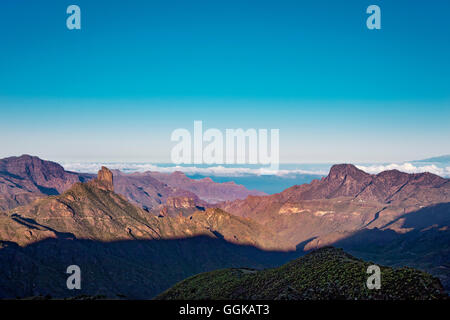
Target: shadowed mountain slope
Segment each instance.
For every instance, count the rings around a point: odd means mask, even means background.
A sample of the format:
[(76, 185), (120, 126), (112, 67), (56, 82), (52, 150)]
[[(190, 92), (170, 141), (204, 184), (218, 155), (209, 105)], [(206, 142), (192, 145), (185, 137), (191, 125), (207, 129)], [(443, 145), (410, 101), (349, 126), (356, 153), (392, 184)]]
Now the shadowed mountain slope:
[[(70, 234), (77, 239), (89, 239), (103, 241), (110, 241), (140, 239), (166, 239), (183, 238), (201, 235), (216, 237), (220, 234), (225, 240), (242, 244), (250, 244), (264, 248), (274, 248), (279, 246), (276, 242), (276, 237), (267, 229), (248, 219), (233, 216), (219, 209), (208, 209), (204, 211), (199, 211), (187, 217), (166, 217), (156, 216), (130, 203), (122, 196), (114, 192), (113, 173), (104, 167), (99, 172), (98, 177), (86, 183), (77, 183), (60, 195), (40, 199), (29, 205), (16, 208), (6, 214), (2, 215), (3, 222), (0, 226), (0, 239), (14, 242), (23, 245), (49, 236), (48, 231), (53, 230), (55, 238), (59, 234)], [(30, 228), (29, 232), (21, 233), (14, 233), (14, 227), (7, 223), (8, 217), (12, 224), (21, 224)]]
[(446, 290), (450, 290), (450, 226), (450, 203), (443, 203), (422, 208), (415, 212), (405, 214), (382, 228), (364, 229), (351, 234), (347, 237), (332, 244), (342, 248), (360, 258), (369, 259), (378, 263), (397, 267), (408, 266), (421, 269), (439, 277)]
[[(346, 236), (350, 233), (367, 228), (380, 228), (408, 213), (416, 211), (423, 207), (450, 201), (450, 185), (449, 180), (429, 173), (415, 174), (408, 174), (394, 170), (382, 172), (376, 175), (366, 173), (352, 165), (333, 165), (328, 176), (319, 180), (315, 180), (309, 184), (291, 187), (278, 194), (259, 197), (251, 196), (244, 200), (221, 203), (220, 207), (226, 211), (236, 215), (250, 218), (264, 225), (268, 226), (284, 240), (292, 244), (302, 242), (311, 238), (320, 238), (325, 236), (329, 239), (320, 243), (316, 240), (314, 246), (323, 246)], [(430, 225), (434, 223), (430, 218)]]
[[(263, 267), (274, 266), (306, 251), (332, 244), (342, 247), (358, 256), (391, 266), (413, 266), (439, 276), (448, 288), (449, 235), (450, 217), (449, 180), (428, 173), (411, 175), (391, 170), (372, 176), (350, 165), (335, 165), (327, 177), (305, 185), (295, 186), (272, 196), (250, 196), (243, 200), (221, 203), (219, 208), (209, 208), (195, 195), (188, 191), (169, 186), (154, 178), (143, 175), (125, 175), (102, 168), (97, 177), (84, 183), (78, 182), (61, 193), (38, 199), (29, 204), (0, 213), (0, 265), (3, 275), (4, 296), (18, 295), (31, 296), (37, 293), (70, 296), (60, 282), (45, 276), (49, 272), (65, 272), (66, 261), (99, 264), (89, 271), (101, 279), (102, 292), (92, 287), (84, 294), (120, 293), (124, 287), (130, 297), (148, 297), (182, 279), (195, 273), (226, 267)], [(148, 263), (146, 271), (138, 271), (129, 278), (140, 284), (140, 272), (158, 281), (147, 289), (126, 287), (124, 270), (129, 270), (131, 265), (140, 265), (141, 255)], [(29, 163), (21, 169), (6, 167), (10, 175), (17, 171), (27, 177), (25, 181), (40, 181), (39, 173), (28, 168)], [(153, 208), (141, 208), (141, 202), (159, 197), (161, 203), (156, 201)], [(202, 259), (197, 260), (198, 252), (188, 248), (186, 243), (193, 243), (195, 250), (202, 250)], [(108, 283), (113, 278), (123, 279), (117, 287)], [(125, 196), (115, 192), (118, 185), (124, 188)], [(296, 249), (300, 249), (295, 253), (269, 252)], [(136, 197), (133, 204), (127, 198), (136, 195), (143, 198)], [(168, 248), (166, 252), (158, 252), (159, 248)], [(45, 172), (45, 177), (58, 176)], [(103, 271), (114, 276), (103, 276)]]
[[(59, 238), (42, 240), (23, 247), (11, 242), (0, 241), (0, 298), (12, 298), (50, 295), (55, 298), (71, 297), (81, 295), (103, 295), (109, 298), (116, 298), (120, 295), (130, 299), (150, 299), (179, 281), (198, 273), (224, 268), (236, 267), (264, 268), (277, 266), (299, 256), (291, 253), (264, 251), (251, 246), (233, 244), (223, 239), (206, 236), (196, 236), (182, 239), (129, 240), (105, 242), (90, 240)], [(78, 265), (81, 270), (81, 290), (67, 290), (66, 283), (68, 276), (65, 271), (69, 265)]]
[[(78, 294), (104, 294), (110, 297), (117, 293), (134, 298), (150, 298), (177, 281), (196, 273), (231, 266), (267, 267), (276, 265), (293, 257), (296, 253), (272, 252), (266, 250), (280, 247), (274, 235), (267, 229), (248, 219), (233, 216), (219, 209), (209, 209), (197, 212), (187, 217), (158, 217), (130, 203), (122, 196), (114, 193), (113, 175), (107, 168), (101, 168), (97, 178), (85, 183), (77, 183), (63, 194), (40, 199), (31, 204), (0, 214), (0, 297), (31, 296), (41, 294), (62, 297)], [(71, 263), (82, 267), (85, 286), (81, 292), (71, 292), (65, 286), (65, 270)]]
[(367, 269), (372, 263), (363, 261), (355, 258), (338, 249), (328, 247), (317, 250), (304, 256), (277, 268), (259, 271), (244, 268), (219, 270), (194, 276), (177, 284), (157, 297), (157, 299), (175, 299), (226, 300), (230, 299), (273, 300), (298, 300), (347, 299), (351, 300), (372, 299), (380, 300), (389, 299), (400, 300), (443, 299), (448, 298), (438, 280), (423, 272), (408, 268), (394, 269), (387, 267), (381, 267), (381, 288), (377, 290), (369, 290), (366, 285), (368, 276)]
[(449, 180), (429, 173), (409, 174), (394, 170), (382, 172), (376, 175), (368, 174), (351, 165), (334, 165), (328, 176), (308, 184), (292, 187), (278, 194), (260, 197), (249, 197), (244, 200), (223, 203), (219, 206), (232, 214), (249, 218), (265, 226), (278, 236), (282, 243), (296, 245), (299, 250), (307, 251), (330, 245), (339, 246), (359, 257), (367, 258), (392, 266), (409, 265), (439, 276), (446, 288), (450, 288), (449, 248), (450, 240), (450, 185)]

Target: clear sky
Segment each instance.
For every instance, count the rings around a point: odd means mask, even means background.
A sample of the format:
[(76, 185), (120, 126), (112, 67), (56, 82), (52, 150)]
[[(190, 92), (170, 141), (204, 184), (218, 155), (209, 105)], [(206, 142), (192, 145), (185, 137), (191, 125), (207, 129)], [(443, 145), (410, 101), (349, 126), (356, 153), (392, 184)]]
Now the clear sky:
[[(286, 1), (242, 0), (162, 0), (128, 1), (98, 0), (0, 0), (0, 157), (28, 153), (55, 160), (114, 161), (170, 161), (170, 133), (180, 127), (192, 130), (194, 120), (203, 120), (205, 128), (280, 128), (280, 162), (365, 162), (409, 160), (450, 153), (450, 0), (387, 1), (373, 0)], [(82, 30), (66, 29), (66, 9), (72, 3), (81, 7)], [(381, 30), (367, 30), (365, 9), (373, 3), (381, 7)]]

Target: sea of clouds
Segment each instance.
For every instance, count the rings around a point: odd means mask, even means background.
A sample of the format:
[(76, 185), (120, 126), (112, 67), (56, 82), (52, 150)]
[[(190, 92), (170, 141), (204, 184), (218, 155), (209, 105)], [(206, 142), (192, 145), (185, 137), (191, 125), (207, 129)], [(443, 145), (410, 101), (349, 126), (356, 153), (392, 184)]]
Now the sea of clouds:
[(216, 176), (229, 177), (254, 176), (266, 175), (287, 176), (293, 176), (302, 174), (319, 175), (326, 175), (328, 171), (319, 169), (315, 170), (297, 169), (279, 169), (275, 171), (272, 170), (268, 167), (264, 168), (236, 167), (217, 166), (203, 167), (190, 166), (168, 165), (162, 165), (147, 163), (125, 163), (91, 162), (87, 163), (79, 162), (62, 162), (61, 164), (65, 170), (70, 171), (88, 173), (96, 173), (103, 165), (113, 170), (116, 169), (126, 173), (135, 172), (158, 171), (156, 172), (171, 173), (177, 171), (181, 171), (188, 175)]
[[(312, 164), (304, 165), (300, 164), (294, 165), (281, 165), (279, 170), (273, 171), (269, 168), (226, 166), (221, 165), (213, 166), (184, 166), (163, 164), (145, 163), (113, 162), (62, 162), (61, 164), (66, 170), (71, 171), (89, 173), (96, 173), (103, 165), (111, 169), (116, 169), (126, 173), (152, 171), (171, 173), (177, 171), (181, 171), (188, 175), (214, 176), (223, 177), (235, 177), (252, 176), (271, 175), (289, 178), (299, 175), (327, 175), (331, 165), (318, 164), (316, 165)], [(408, 173), (415, 173), (428, 172), (445, 177), (450, 177), (450, 164), (426, 164), (420, 163), (406, 162), (404, 163), (378, 164), (367, 164), (355, 165), (360, 169), (366, 172), (374, 174), (388, 170), (397, 170)]]
[(429, 172), (441, 176), (446, 177), (450, 177), (450, 166), (439, 166), (435, 164), (414, 164), (409, 162), (399, 164), (395, 163), (384, 165), (385, 164), (363, 165), (357, 165), (358, 168), (366, 172), (376, 174), (383, 171), (390, 170), (397, 170), (408, 173), (416, 173)]

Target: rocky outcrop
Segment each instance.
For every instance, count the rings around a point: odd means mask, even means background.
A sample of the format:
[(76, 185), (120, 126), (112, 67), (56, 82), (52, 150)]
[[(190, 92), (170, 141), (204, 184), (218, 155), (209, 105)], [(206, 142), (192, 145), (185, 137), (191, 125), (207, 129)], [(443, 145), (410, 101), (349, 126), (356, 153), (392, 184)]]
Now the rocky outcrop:
[(148, 175), (174, 188), (181, 189), (194, 193), (202, 200), (211, 204), (217, 203), (223, 201), (230, 201), (238, 199), (244, 199), (250, 195), (265, 195), (265, 193), (257, 190), (249, 190), (242, 185), (238, 185), (233, 182), (218, 183), (213, 181), (212, 179), (208, 177), (201, 179), (191, 179), (181, 172), (177, 171), (170, 174), (157, 172), (152, 172), (142, 173), (142, 175)]
[(103, 166), (102, 166), (101, 170), (99, 170), (98, 174), (97, 179), (94, 180), (97, 185), (97, 187), (104, 190), (113, 192), (114, 190), (113, 177), (113, 173), (107, 168)]
[[(449, 180), (428, 173), (418, 174), (408, 174), (393, 170), (374, 175), (368, 174), (351, 165), (334, 165), (328, 176), (308, 184), (292, 187), (278, 194), (267, 196), (249, 196), (244, 200), (220, 203), (221, 210), (212, 208), (193, 193), (164, 183), (149, 174), (125, 174), (103, 168), (99, 171), (97, 178), (85, 183), (78, 182), (82, 176), (62, 171), (57, 166), (51, 170), (52, 164), (25, 157), (17, 160), (26, 162), (26, 166), (3, 165), (3, 175), (9, 179), (7, 190), (22, 190), (19, 186), (39, 189), (54, 185), (56, 191), (49, 197), (31, 192), (13, 193), (16, 200), (22, 196), (28, 201), (34, 202), (0, 214), (0, 246), (11, 248), (10, 243), (26, 247), (50, 239), (85, 239), (107, 243), (121, 241), (186, 239), (201, 236), (224, 240), (229, 243), (267, 249), (284, 250), (298, 248), (300, 252), (338, 243), (358, 252), (358, 256), (369, 253), (392, 264), (417, 266), (445, 278), (450, 274), (446, 265), (450, 235), (450, 213)], [(58, 178), (67, 174), (68, 178), (79, 177), (72, 187), (64, 191), (65, 187), (56, 190)], [(181, 180), (190, 179), (178, 172), (175, 176)], [(40, 165), (44, 175), (33, 169)], [(214, 183), (208, 179), (203, 179), (206, 184)]]
[[(226, 211), (236, 215), (252, 219), (268, 227), (285, 241), (293, 245), (307, 241), (303, 246), (307, 249), (324, 246), (344, 238), (357, 231), (368, 228), (394, 228), (401, 231), (401, 217), (419, 210), (424, 207), (450, 202), (450, 186), (449, 179), (445, 179), (430, 173), (412, 174), (403, 173), (395, 170), (387, 171), (374, 175), (366, 173), (350, 164), (333, 165), (328, 176), (319, 180), (315, 180), (310, 183), (289, 188), (280, 193), (269, 196), (251, 196), (244, 200), (239, 200), (222, 203), (218, 206)], [(444, 227), (450, 224), (450, 217), (445, 221), (440, 221), (439, 226)], [(429, 226), (437, 222), (429, 219)], [(405, 228), (402, 232), (409, 231)]]
[(198, 199), (198, 197), (194, 196), (193, 197), (187, 196), (174, 196), (172, 197), (168, 197), (165, 204), (158, 207), (157, 211), (159, 210), (160, 214), (164, 216), (188, 216), (199, 210), (204, 210), (207, 204)]
[[(181, 172), (166, 174), (153, 172), (125, 174), (115, 169), (112, 175), (102, 168), (98, 176), (98, 186), (105, 190), (114, 191), (125, 196), (131, 202), (149, 211), (154, 210), (160, 210), (166, 203), (168, 198), (187, 197), (195, 200), (195, 206), (206, 206), (207, 201), (216, 202), (225, 200), (244, 199), (248, 194), (261, 195), (265, 193), (256, 191), (249, 191), (243, 186), (237, 185), (231, 182), (223, 183), (217, 183), (208, 178), (197, 180), (189, 178)], [(38, 199), (51, 195), (58, 195), (69, 189), (73, 184), (94, 179), (96, 175), (70, 172), (65, 171), (63, 167), (56, 163), (39, 159), (38, 157), (25, 155), (18, 157), (11, 157), (0, 160), (0, 210), (8, 210), (22, 205), (26, 205)]]
[[(238, 243), (251, 243), (259, 247), (275, 247), (276, 239), (273, 235), (269, 237), (266, 230), (253, 221), (233, 216), (219, 209), (210, 209), (207, 214), (195, 213), (206, 209), (196, 207), (194, 199), (186, 198), (170, 198), (169, 202), (174, 210), (185, 214), (167, 214), (162, 218), (128, 202), (126, 198), (115, 193), (113, 189), (113, 176), (111, 171), (104, 166), (99, 172), (97, 178), (86, 183), (77, 183), (71, 188), (60, 195), (40, 199), (29, 205), (16, 208), (0, 216), (0, 240), (14, 242), (23, 246), (41, 240), (46, 237), (58, 237), (58, 235), (70, 235), (75, 238), (87, 239), (103, 241), (111, 241), (141, 239), (165, 239), (180, 238), (204, 235), (216, 238), (218, 234), (224, 235)], [(191, 210), (189, 215), (183, 210)], [(212, 223), (212, 215), (217, 223)]]
[[(49, 294), (54, 297), (64, 297), (81, 294), (103, 294), (111, 298), (117, 298), (116, 293), (131, 298), (150, 299), (176, 282), (197, 273), (226, 267), (245, 265), (261, 268), (277, 265), (277, 261), (285, 261), (293, 254), (281, 252), (269, 252), (265, 250), (278, 246), (275, 236), (253, 221), (231, 215), (219, 209), (212, 209), (196, 212), (190, 216), (158, 217), (129, 202), (111, 190), (111, 173), (105, 168), (100, 171), (97, 179), (84, 183), (77, 183), (62, 194), (40, 199), (29, 205), (16, 208), (6, 213), (0, 213), (0, 298), (10, 298), (43, 295)], [(69, 264), (80, 265), (83, 273), (82, 291), (67, 291), (65, 270)]]
[(450, 184), (449, 180), (430, 173), (410, 174), (401, 172), (397, 170), (384, 171), (376, 175), (368, 174), (352, 165), (348, 164), (333, 165), (328, 175), (320, 180), (315, 180), (311, 182), (313, 183), (294, 186), (283, 191), (277, 197), (283, 200), (304, 200), (331, 199), (341, 197), (351, 197), (363, 201), (376, 201), (382, 203), (387, 203), (396, 200), (401, 200), (409, 198), (413, 198), (420, 202), (432, 203), (441, 202), (450, 199)]
[(184, 198), (192, 199), (194, 208), (197, 205), (204, 206), (205, 202), (200, 200), (194, 193), (181, 189), (172, 187), (162, 182), (147, 174), (137, 173), (126, 174), (114, 169), (114, 190), (119, 194), (123, 195), (132, 203), (141, 207), (150, 212), (155, 212), (162, 209), (162, 207), (167, 205), (170, 207), (171, 199)]
[(73, 184), (91, 179), (93, 175), (85, 174), (79, 174), (65, 171), (62, 166), (56, 163), (39, 159), (40, 158), (27, 155), (5, 158), (0, 160), (0, 210), (7, 210), (30, 203), (37, 199), (51, 195), (57, 195), (69, 189)]

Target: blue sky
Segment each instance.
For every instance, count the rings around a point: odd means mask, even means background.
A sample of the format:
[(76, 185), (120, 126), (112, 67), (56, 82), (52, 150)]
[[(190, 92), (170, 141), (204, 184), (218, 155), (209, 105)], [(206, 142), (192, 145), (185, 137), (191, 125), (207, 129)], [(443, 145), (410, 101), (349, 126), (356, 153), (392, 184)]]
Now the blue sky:
[[(91, 0), (51, 1), (1, 0), (0, 8), (0, 157), (28, 153), (55, 160), (116, 161), (149, 161), (164, 162), (170, 160), (170, 132), (179, 127), (192, 129), (194, 120), (203, 120), (204, 127), (229, 128), (280, 128), (281, 162), (364, 162), (409, 160), (450, 153), (450, 10), (450, 1), (361, 1), (234, 1), (170, 1), (107, 1)], [(66, 28), (66, 7), (71, 4), (80, 5), (82, 17), (82, 30), (71, 31)], [(381, 7), (382, 30), (367, 30), (365, 10), (372, 3)]]

